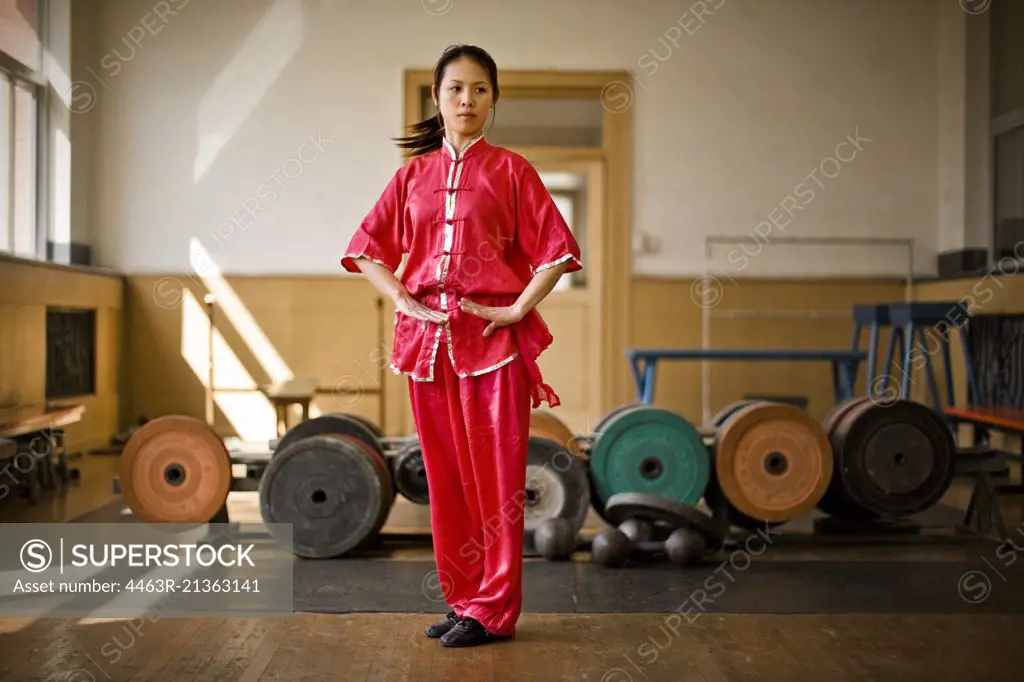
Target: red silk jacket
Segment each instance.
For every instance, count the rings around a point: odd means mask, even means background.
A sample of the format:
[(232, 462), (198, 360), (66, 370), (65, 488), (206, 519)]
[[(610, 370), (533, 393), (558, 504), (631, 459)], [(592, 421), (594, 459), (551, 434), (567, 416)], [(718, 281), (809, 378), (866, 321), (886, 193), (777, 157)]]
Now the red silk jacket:
[(535, 169), (521, 155), (489, 143), (481, 136), (472, 141), (459, 156), (445, 139), (441, 149), (412, 159), (397, 171), (352, 238), (340, 263), (349, 272), (360, 272), (353, 259), (369, 258), (396, 274), (404, 254), (409, 255), (400, 279), (413, 297), (432, 309), (446, 311), (450, 319), (444, 324), (425, 322), (397, 312), (390, 366), (395, 373), (409, 375), (416, 381), (433, 381), (435, 353), (444, 348), (460, 378), (494, 371), (522, 354), (530, 373), (533, 408), (545, 400), (553, 407), (561, 403), (551, 387), (543, 383), (536, 359), (554, 340), (538, 312), (534, 309), (518, 323), (499, 328), (488, 338), (482, 335), (489, 321), (461, 310), (456, 301), (463, 296), (487, 306), (512, 305), (536, 272), (568, 261), (567, 273), (582, 269), (580, 248)]

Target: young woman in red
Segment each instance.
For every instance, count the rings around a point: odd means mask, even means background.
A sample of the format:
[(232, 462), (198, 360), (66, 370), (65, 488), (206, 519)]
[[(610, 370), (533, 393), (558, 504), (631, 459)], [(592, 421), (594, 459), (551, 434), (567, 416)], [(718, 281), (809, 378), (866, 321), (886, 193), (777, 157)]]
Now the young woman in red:
[[(559, 398), (543, 381), (536, 360), (553, 339), (535, 307), (549, 294), (562, 274), (582, 269), (580, 248), (534, 168), (520, 155), (487, 142), (482, 130), (499, 97), (497, 69), (490, 55), (476, 46), (454, 46), (445, 50), (434, 70), (432, 96), (439, 113), (420, 123), (399, 144), (411, 158), (394, 176), (354, 235), (341, 261), (345, 270), (361, 273), (396, 305), (391, 369), (408, 377), (410, 399), (427, 475), (433, 542), (439, 578), (452, 612), (425, 632), (446, 646), (470, 646), (512, 637), (522, 608), (523, 507), (530, 410), (545, 401), (557, 407)], [(400, 280), (395, 275), (405, 254), (408, 258)]]

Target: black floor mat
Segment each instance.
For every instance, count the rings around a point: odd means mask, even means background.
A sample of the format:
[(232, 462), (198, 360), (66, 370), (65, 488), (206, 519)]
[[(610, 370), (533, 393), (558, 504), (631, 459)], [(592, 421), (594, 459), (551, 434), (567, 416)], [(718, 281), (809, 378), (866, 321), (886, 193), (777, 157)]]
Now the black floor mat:
[[(523, 611), (538, 613), (669, 613), (692, 614), (697, 612), (763, 614), (906, 613), (981, 613), (1024, 614), (1024, 528), (1018, 537), (1012, 533), (1014, 544), (1000, 550), (989, 544), (979, 546), (977, 560), (894, 561), (759, 559), (743, 552), (723, 553), (697, 567), (681, 568), (665, 561), (638, 563), (619, 569), (608, 569), (588, 561), (560, 562), (525, 560)], [(383, 555), (318, 561), (297, 559), (294, 565), (294, 610), (333, 613), (368, 612), (442, 613), (447, 611), (433, 561), (390, 558)], [(124, 502), (117, 502), (78, 518), (75, 522), (133, 522), (132, 517), (120, 514)]]
[[(699, 612), (762, 614), (905, 613), (983, 613), (1024, 614), (1024, 558), (1008, 567), (994, 561), (991, 567), (983, 562), (873, 561), (747, 561), (747, 557), (737, 554), (732, 565), (728, 557), (696, 567), (681, 568), (669, 563), (651, 563), (611, 570), (589, 562), (565, 562), (527, 561), (524, 566), (524, 612), (593, 613), (665, 613), (676, 611), (683, 615)], [(446, 612), (433, 562), (349, 559), (343, 560), (296, 562), (294, 573), (294, 605), (296, 610), (335, 613), (360, 612)]]

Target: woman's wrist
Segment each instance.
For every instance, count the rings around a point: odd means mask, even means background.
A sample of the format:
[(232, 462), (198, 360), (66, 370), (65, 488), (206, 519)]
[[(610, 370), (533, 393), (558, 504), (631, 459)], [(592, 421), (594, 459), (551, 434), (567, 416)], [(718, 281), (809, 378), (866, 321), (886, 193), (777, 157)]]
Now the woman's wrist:
[(510, 306), (518, 320), (522, 320), (529, 313), (532, 308), (528, 303), (521, 300), (517, 300)]

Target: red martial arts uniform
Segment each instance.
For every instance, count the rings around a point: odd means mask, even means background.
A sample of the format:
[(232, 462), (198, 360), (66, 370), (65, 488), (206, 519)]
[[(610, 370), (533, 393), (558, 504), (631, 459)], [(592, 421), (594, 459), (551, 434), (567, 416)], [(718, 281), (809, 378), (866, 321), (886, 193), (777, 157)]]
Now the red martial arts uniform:
[(360, 272), (352, 259), (366, 257), (396, 273), (404, 253), (409, 255), (401, 280), (412, 296), (428, 307), (449, 314), (449, 321), (440, 325), (396, 313), (391, 369), (409, 376), (410, 399), (427, 474), (433, 541), (439, 575), (447, 600), (457, 615), (475, 618), (493, 635), (513, 635), (520, 614), (524, 491), (530, 409), (546, 401), (553, 407), (560, 403), (552, 389), (543, 382), (536, 360), (553, 339), (536, 309), (515, 324), (498, 328), (488, 338), (482, 335), (489, 321), (461, 310), (456, 303), (461, 296), (486, 306), (512, 305), (536, 272), (568, 261), (568, 273), (582, 269), (579, 247), (535, 169), (521, 156), (478, 137), (458, 155), (446, 139), (443, 148), (414, 158), (398, 170), (355, 234), (341, 262), (348, 271)]

